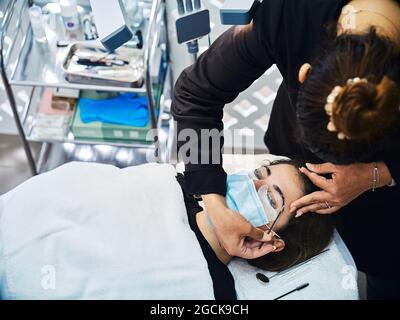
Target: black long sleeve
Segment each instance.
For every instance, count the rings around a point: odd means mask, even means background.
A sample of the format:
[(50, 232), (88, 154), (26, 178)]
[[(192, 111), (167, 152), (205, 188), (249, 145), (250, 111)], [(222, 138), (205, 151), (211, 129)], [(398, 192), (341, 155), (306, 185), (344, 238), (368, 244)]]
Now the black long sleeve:
[[(198, 60), (195, 64), (183, 71), (175, 86), (172, 113), (178, 125), (178, 136), (184, 134), (185, 129), (195, 130), (197, 137), (201, 137), (201, 129), (214, 130), (220, 134), (223, 130), (223, 107), (234, 100), (238, 94), (246, 89), (270, 67), (274, 62), (271, 55), (272, 50), (263, 32), (265, 26), (258, 26), (263, 23), (260, 10), (260, 16), (254, 20), (252, 24), (244, 27), (233, 27), (218, 38), (213, 44)], [(223, 136), (221, 135), (212, 151), (210, 147), (195, 146), (199, 141), (195, 139), (190, 142), (197, 154), (190, 153), (196, 160), (186, 164), (185, 176), (187, 181), (188, 191), (192, 194), (201, 194), (216, 193), (226, 196), (226, 175), (222, 167), (221, 149), (223, 145)], [(182, 146), (186, 144), (188, 140), (178, 141), (178, 146), (182, 151)]]
[(188, 216), (189, 223), (191, 228), (195, 234), (204, 256), (207, 261), (208, 267), (213, 283), (214, 295), (216, 300), (237, 300), (234, 278), (226, 265), (219, 260), (214, 251), (201, 232), (197, 224), (196, 215), (203, 210), (203, 209), (193, 197), (187, 193), (187, 188), (185, 178), (182, 174), (177, 174), (177, 180), (182, 189), (183, 195)]
[(396, 183), (397, 183), (396, 190), (398, 193), (398, 198), (400, 198), (400, 155), (395, 156), (397, 157), (393, 157), (384, 159), (384, 161), (387, 166), (388, 167), (391, 174)]

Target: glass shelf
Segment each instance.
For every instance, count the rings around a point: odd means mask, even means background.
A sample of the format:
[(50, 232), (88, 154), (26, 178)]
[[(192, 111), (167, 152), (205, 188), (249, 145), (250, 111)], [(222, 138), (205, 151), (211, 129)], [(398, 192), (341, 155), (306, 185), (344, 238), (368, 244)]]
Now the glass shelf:
[[(127, 92), (146, 93), (146, 89), (144, 85), (138, 88), (102, 85), (93, 85), (74, 83), (66, 80), (62, 65), (67, 53), (67, 48), (57, 46), (57, 40), (67, 43), (71, 43), (77, 41), (83, 41), (84, 39), (82, 32), (72, 33), (65, 33), (60, 25), (59, 20), (54, 30), (46, 26), (47, 43), (39, 43), (34, 39), (32, 31), (29, 26), (22, 41), (22, 45), (15, 63), (11, 68), (10, 84), (17, 86), (40, 86), (75, 89), (86, 90), (111, 91)], [(146, 31), (146, 23), (143, 29), (144, 34)], [(95, 39), (94, 43), (99, 43)]]
[[(8, 77), (4, 78), (5, 83), (15, 86), (32, 87), (33, 93), (27, 106), (16, 119), (19, 134), (27, 147), (25, 151), (33, 174), (40, 172), (42, 157), (48, 144), (106, 145), (110, 146), (134, 148), (154, 148), (158, 149), (161, 139), (150, 142), (133, 140), (129, 141), (90, 139), (79, 139), (75, 138), (69, 125), (63, 134), (34, 136), (32, 132), (35, 121), (39, 116), (38, 109), (39, 102), (33, 96), (39, 96), (39, 100), (45, 88), (64, 88), (82, 90), (122, 92), (129, 92), (147, 95), (150, 114), (151, 126), (154, 130), (164, 132), (165, 138), (169, 136), (162, 124), (163, 107), (161, 102), (167, 80), (168, 62), (167, 28), (165, 17), (165, 6), (162, 0), (144, 1), (145, 5), (144, 24), (141, 28), (144, 38), (144, 56), (145, 64), (144, 84), (141, 88), (120, 87), (105, 85), (96, 85), (73, 83), (66, 80), (62, 65), (68, 50), (66, 46), (57, 45), (58, 40), (69, 43), (83, 40), (83, 34), (62, 34), (61, 28), (53, 27), (46, 27), (47, 43), (42, 45), (34, 40), (27, 12), (28, 1), (9, 0), (3, 19), (0, 18), (0, 34), (5, 35), (7, 40), (2, 43), (5, 54), (5, 61)], [(37, 166), (26, 141), (43, 142), (43, 148)], [(9, 100), (12, 108), (18, 116), (18, 112), (13, 91), (9, 90)], [(17, 33), (7, 33), (10, 23), (13, 19), (16, 20), (16, 27)], [(161, 64), (158, 68), (159, 56), (155, 52), (161, 52)], [(157, 119), (156, 112), (159, 108), (159, 118)]]

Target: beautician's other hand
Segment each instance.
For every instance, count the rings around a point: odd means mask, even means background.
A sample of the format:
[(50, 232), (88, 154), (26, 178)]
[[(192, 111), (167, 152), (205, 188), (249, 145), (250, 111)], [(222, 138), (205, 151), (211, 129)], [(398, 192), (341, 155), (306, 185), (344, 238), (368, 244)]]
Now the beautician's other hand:
[(274, 251), (276, 249), (273, 245), (273, 236), (260, 229), (254, 227), (244, 218), (239, 214), (227, 208), (224, 197), (216, 194), (210, 194), (202, 197), (207, 212), (211, 219), (220, 243), (229, 255), (249, 259), (255, 259)]
[[(308, 212), (315, 212), (321, 214), (331, 214), (336, 212), (364, 193), (372, 188), (373, 180), (373, 172), (374, 164), (366, 164), (336, 165), (329, 163), (316, 165), (312, 164), (306, 164), (307, 168), (301, 168), (300, 170), (303, 174), (307, 175), (312, 182), (322, 190), (305, 196), (291, 204), (291, 212), (297, 211), (296, 218)], [(381, 162), (377, 164), (381, 174), (381, 184), (376, 187), (383, 187), (391, 176), (385, 163)], [(331, 174), (331, 178), (325, 178), (322, 175)]]

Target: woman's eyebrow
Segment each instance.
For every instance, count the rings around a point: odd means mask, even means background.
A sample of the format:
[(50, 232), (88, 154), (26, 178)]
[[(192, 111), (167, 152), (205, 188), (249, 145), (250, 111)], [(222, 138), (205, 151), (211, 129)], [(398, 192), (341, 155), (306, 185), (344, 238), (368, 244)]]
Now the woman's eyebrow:
[(271, 174), (271, 168), (270, 170), (269, 166), (266, 165), (262, 166), (265, 168), (267, 172), (267, 176), (270, 176)]
[(281, 198), (282, 202), (282, 207), (285, 206), (285, 198), (283, 193), (279, 186), (275, 185), (273, 185), (273, 187), (277, 192)]

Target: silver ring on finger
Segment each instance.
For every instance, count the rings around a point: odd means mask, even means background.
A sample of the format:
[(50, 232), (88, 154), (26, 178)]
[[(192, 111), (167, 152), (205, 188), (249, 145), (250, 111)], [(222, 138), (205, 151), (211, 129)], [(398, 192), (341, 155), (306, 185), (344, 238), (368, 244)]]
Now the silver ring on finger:
[(326, 200), (325, 203), (326, 209), (331, 209), (332, 207)]

